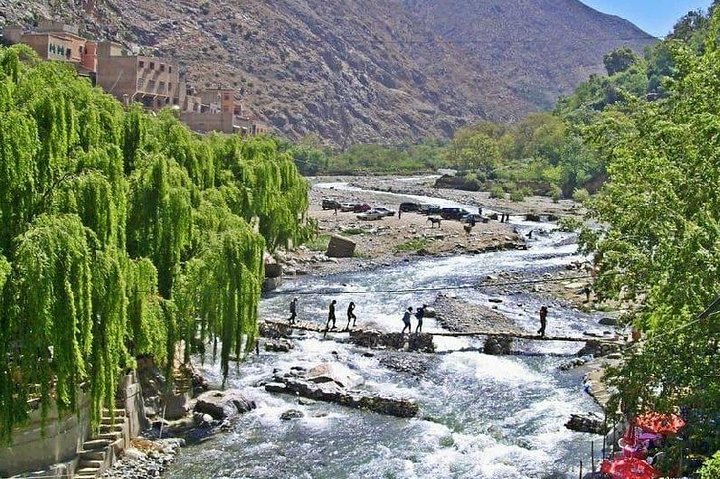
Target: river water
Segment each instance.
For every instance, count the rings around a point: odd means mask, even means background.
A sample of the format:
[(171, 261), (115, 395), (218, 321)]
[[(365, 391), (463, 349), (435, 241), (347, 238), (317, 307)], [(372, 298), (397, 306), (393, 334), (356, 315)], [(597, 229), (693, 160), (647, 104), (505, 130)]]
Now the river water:
[[(551, 353), (499, 357), (456, 350), (482, 345), (475, 339), (438, 338), (435, 343), (444, 354), (411, 356), (424, 366), (424, 373), (417, 375), (391, 370), (380, 363), (381, 353), (366, 358), (361, 349), (310, 333), (295, 341), (295, 349), (285, 354), (265, 353), (251, 357), (231, 373), (228, 386), (248, 389), (258, 408), (240, 418), (230, 432), (183, 450), (166, 475), (171, 478), (404, 478), (567, 479), (578, 477), (579, 461), (588, 459), (590, 436), (569, 431), (563, 425), (572, 413), (599, 412), (598, 406), (583, 392), (581, 372), (558, 370), (558, 366), (581, 347), (578, 343), (519, 343), (515, 347), (529, 353)], [(535, 234), (528, 251), (506, 251), (473, 256), (424, 259), (367, 271), (291, 280), (261, 302), (262, 317), (286, 318), (289, 300), (299, 292), (299, 318), (323, 321), (330, 299), (338, 299), (338, 326), (344, 326), (344, 310), (349, 301), (357, 302), (358, 325), (370, 325), (389, 330), (401, 330), (403, 309), (432, 301), (438, 292), (426, 289), (449, 287), (448, 293), (471, 302), (486, 304), (490, 297), (503, 299), (497, 308), (528, 330), (536, 329), (541, 298), (503, 288), (503, 292), (463, 287), (504, 271), (521, 271), (538, 276), (580, 258), (573, 236), (553, 231), (552, 224), (525, 223), (518, 218), (510, 219), (521, 231), (545, 229), (546, 234)], [(366, 389), (416, 399), (421, 407), (418, 419), (400, 419), (324, 403), (300, 405), (294, 397), (267, 393), (256, 384), (271, 377), (274, 368), (309, 367), (323, 361), (338, 362), (364, 376)], [(585, 314), (557, 303), (550, 303), (549, 335), (578, 335), (587, 330), (597, 330), (598, 316)], [(206, 364), (200, 368), (211, 381), (220, 382), (218, 365)], [(305, 417), (285, 422), (279, 416), (289, 409), (301, 410)], [(439, 327), (427, 318), (423, 329), (430, 331)], [(415, 197), (426, 202), (447, 205), (448, 201)]]

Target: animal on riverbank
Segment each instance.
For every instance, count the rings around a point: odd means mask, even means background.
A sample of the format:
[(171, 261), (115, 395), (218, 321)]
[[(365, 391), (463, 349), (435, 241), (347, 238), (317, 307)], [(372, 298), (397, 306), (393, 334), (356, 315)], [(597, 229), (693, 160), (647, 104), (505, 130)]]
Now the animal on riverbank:
[(467, 236), (470, 236), (471, 232), (472, 232), (473, 226), (472, 224), (464, 224), (463, 227)]
[(431, 228), (435, 228), (434, 227), (437, 223), (438, 228), (441, 228), (441, 224), (442, 218), (438, 217), (428, 217), (427, 221), (431, 222)]

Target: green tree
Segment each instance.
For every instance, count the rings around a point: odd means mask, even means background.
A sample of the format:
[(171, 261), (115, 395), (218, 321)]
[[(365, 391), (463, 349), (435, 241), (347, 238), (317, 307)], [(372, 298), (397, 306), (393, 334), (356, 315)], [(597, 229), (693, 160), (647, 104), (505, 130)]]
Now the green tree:
[(629, 47), (622, 47), (607, 54), (603, 58), (603, 62), (609, 76), (625, 71), (633, 65), (637, 63), (639, 59)]

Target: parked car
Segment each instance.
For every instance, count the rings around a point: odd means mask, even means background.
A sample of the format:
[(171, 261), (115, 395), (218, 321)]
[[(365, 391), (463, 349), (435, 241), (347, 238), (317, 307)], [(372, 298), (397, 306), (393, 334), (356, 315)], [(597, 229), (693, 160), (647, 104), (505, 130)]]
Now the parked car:
[(440, 214), (441, 210), (441, 206), (424, 204), (419, 207), (420, 208), (419, 212), (422, 214), (429, 215), (436, 215)]
[(416, 212), (420, 210), (422, 204), (410, 202), (404, 202), (400, 204), (399, 208), (401, 212)]
[(361, 220), (377, 220), (382, 219), (385, 215), (382, 213), (378, 211), (374, 210), (371, 210), (364, 213), (357, 214), (357, 218)]
[(334, 209), (338, 209), (340, 208), (340, 204), (337, 200), (327, 198), (329, 199), (323, 199), (322, 202), (322, 209), (325, 210)]
[(354, 211), (356, 204), (354, 203), (346, 202), (340, 204), (340, 211), (345, 212), (350, 212)]
[(356, 213), (362, 213), (370, 210), (371, 209), (370, 205), (363, 203), (359, 204), (356, 204), (354, 210), (352, 210)]
[(397, 213), (395, 211), (385, 207), (376, 207), (372, 209), (382, 214), (384, 216), (393, 216)]
[(470, 213), (468, 211), (462, 208), (442, 208), (440, 212), (441, 217), (446, 220), (458, 220)]

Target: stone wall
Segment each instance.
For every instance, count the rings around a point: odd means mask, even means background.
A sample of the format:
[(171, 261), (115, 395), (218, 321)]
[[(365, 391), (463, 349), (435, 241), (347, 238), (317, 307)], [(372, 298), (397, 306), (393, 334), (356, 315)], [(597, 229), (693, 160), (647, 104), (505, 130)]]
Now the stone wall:
[[(73, 471), (77, 456), (77, 452), (83, 450), (83, 443), (87, 440), (90, 430), (89, 395), (80, 391), (78, 398), (78, 412), (58, 414), (57, 408), (53, 405), (50, 409), (43, 429), (40, 409), (31, 412), (29, 425), (13, 430), (11, 446), (0, 447), (0, 477), (6, 477), (32, 471), (42, 471), (43, 477), (68, 477), (69, 471)], [(128, 430), (124, 439), (125, 445), (149, 425), (145, 415), (141, 388), (133, 372), (121, 378), (120, 389), (120, 406), (126, 410)]]
[(65, 413), (58, 415), (57, 409), (54, 405), (50, 408), (44, 428), (42, 427), (41, 412), (38, 408), (30, 414), (30, 422), (27, 426), (13, 430), (11, 446), (0, 448), (0, 476), (5, 477), (10, 476), (24, 472), (42, 469), (57, 463), (70, 461), (75, 458), (77, 451), (82, 449), (82, 445), (88, 434), (90, 426), (89, 409), (89, 398), (87, 394), (80, 393), (78, 403), (79, 413)]

